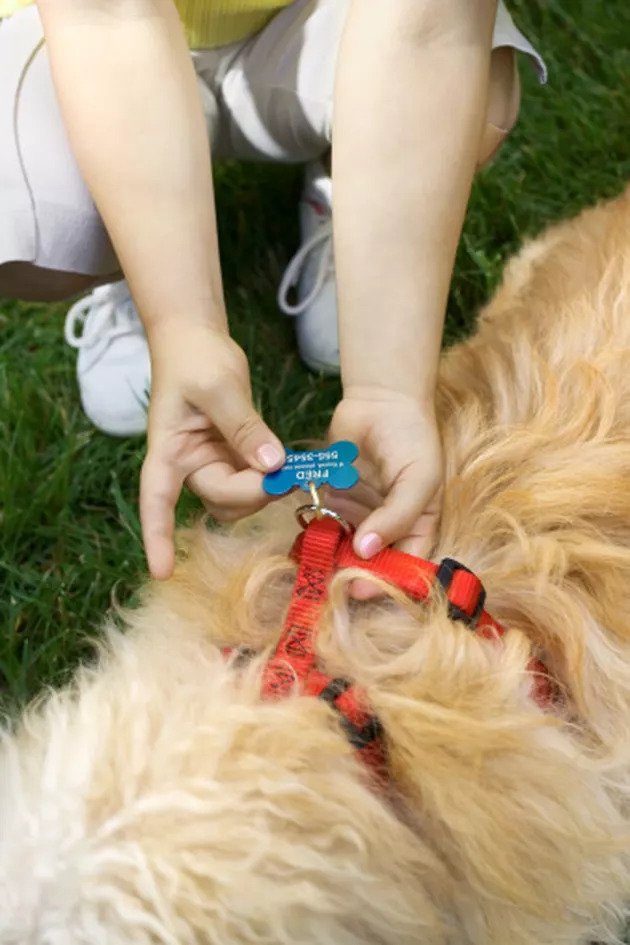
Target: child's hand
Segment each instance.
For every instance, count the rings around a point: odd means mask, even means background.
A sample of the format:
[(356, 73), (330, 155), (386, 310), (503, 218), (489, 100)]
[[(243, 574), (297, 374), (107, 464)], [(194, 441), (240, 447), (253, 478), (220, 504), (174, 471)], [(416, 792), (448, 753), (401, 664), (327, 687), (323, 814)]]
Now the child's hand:
[(158, 579), (168, 579), (174, 567), (174, 510), (184, 482), (198, 495), (215, 518), (225, 521), (247, 515), (263, 507), (269, 500), (262, 490), (263, 473), (279, 468), (285, 460), (282, 444), (261, 419), (253, 407), (247, 359), (242, 350), (222, 331), (200, 326), (195, 328), (159, 329), (150, 339), (152, 362), (152, 390), (148, 432), (148, 450), (141, 476), (140, 507), (144, 543), (151, 573)]
[(439, 496), (442, 479), (442, 450), (433, 405), (423, 406), (412, 397), (384, 389), (367, 387), (348, 390), (336, 410), (331, 424), (330, 437), (332, 441), (347, 439), (356, 443), (361, 451), (357, 465), (361, 473), (361, 483), (348, 493), (336, 493), (325, 501), (357, 527), (354, 545), (356, 552), (365, 558), (370, 558), (384, 546), (395, 543), (403, 550), (419, 556), (428, 556), (433, 544), (440, 511)]

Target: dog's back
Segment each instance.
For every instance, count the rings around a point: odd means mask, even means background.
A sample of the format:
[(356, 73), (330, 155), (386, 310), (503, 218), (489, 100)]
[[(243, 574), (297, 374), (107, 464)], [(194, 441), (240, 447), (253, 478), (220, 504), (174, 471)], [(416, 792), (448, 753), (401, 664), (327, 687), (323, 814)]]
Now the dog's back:
[[(630, 188), (618, 199), (587, 210), (575, 219), (553, 227), (529, 245), (508, 265), (503, 283), (481, 317), (475, 338), (453, 350), (444, 360), (440, 390), (449, 486), (439, 551), (454, 550), (483, 574), (499, 617), (524, 628), (530, 638), (543, 646), (576, 709), (604, 740), (626, 743), (628, 733), (605, 713), (615, 672), (604, 653), (609, 646), (630, 642), (630, 597), (622, 591), (628, 578), (630, 539)], [(573, 614), (578, 625), (581, 605), (606, 630), (605, 644), (587, 623), (570, 647), (567, 635)], [(616, 665), (623, 688), (630, 682), (623, 660)]]
[[(503, 642), (483, 640), (448, 619), (443, 600), (420, 606), (399, 600), (347, 608), (340, 577), (319, 634), (322, 662), (363, 684), (387, 732), (392, 793), (376, 793), (329, 709), (317, 700), (295, 697), (274, 704), (260, 701), (260, 659), (239, 667), (226, 662), (219, 647), (243, 643), (261, 651), (277, 639), (292, 582), (286, 524), (239, 529), (231, 535), (209, 535), (200, 528), (188, 538), (188, 553), (172, 583), (151, 589), (124, 637), (113, 632), (97, 667), (81, 671), (75, 686), (30, 712), (0, 746), (0, 942), (4, 945), (85, 945), (94, 943), (374, 945), (546, 945), (615, 939), (627, 883), (628, 826), (625, 797), (630, 782), (630, 403), (630, 195), (551, 230), (513, 262), (475, 337), (446, 356), (438, 395), (448, 464), (444, 515), (436, 556), (452, 555), (477, 571), (487, 587), (489, 611), (510, 629)], [(556, 704), (545, 713), (533, 701), (527, 667), (532, 655), (542, 655), (559, 683)]]

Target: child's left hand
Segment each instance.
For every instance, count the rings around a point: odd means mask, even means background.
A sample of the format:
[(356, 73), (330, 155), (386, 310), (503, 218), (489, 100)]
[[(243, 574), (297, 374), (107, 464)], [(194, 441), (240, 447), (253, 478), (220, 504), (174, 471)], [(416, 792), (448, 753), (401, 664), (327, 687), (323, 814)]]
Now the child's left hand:
[(360, 457), (356, 464), (361, 473), (361, 482), (347, 494), (338, 492), (326, 496), (326, 503), (357, 527), (354, 543), (355, 551), (365, 558), (370, 558), (385, 546), (396, 543), (401, 550), (423, 557), (429, 554), (433, 545), (440, 512), (440, 490), (443, 475), (442, 448), (433, 404), (423, 405), (414, 398), (391, 390), (367, 387), (347, 390), (333, 417), (330, 430), (331, 441), (348, 439), (356, 443), (360, 451)]

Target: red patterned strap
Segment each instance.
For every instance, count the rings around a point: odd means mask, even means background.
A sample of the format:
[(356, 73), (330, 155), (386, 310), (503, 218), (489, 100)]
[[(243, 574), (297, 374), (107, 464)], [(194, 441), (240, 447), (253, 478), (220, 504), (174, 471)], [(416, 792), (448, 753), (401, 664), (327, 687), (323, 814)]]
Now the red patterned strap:
[(347, 680), (333, 677), (319, 671), (316, 664), (315, 643), (318, 618), (327, 599), (330, 579), (338, 568), (339, 550), (344, 538), (343, 529), (331, 518), (313, 521), (301, 536), (296, 581), (283, 632), (275, 652), (264, 669), (262, 684), (262, 695), (267, 698), (279, 698), (287, 695), (299, 684), (302, 694), (325, 700), (338, 715), (345, 734), (361, 759), (372, 773), (377, 783), (384, 783), (386, 769), (386, 759), (382, 728), (378, 719), (371, 714), (364, 694)]
[(283, 632), (275, 652), (267, 665), (263, 678), (263, 694), (268, 697), (287, 695), (299, 680), (304, 681), (315, 665), (314, 637), (318, 618), (327, 597), (329, 581), (337, 566), (338, 550), (344, 535), (342, 528), (332, 518), (313, 521), (301, 536), (297, 575)]

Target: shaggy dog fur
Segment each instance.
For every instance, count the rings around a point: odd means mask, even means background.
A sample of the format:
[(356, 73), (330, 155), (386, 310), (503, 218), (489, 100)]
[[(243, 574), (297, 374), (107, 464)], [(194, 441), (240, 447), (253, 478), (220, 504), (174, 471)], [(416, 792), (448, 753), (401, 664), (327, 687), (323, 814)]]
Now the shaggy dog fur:
[[(450, 554), (476, 571), (487, 587), (489, 611), (510, 629), (502, 643), (482, 639), (448, 619), (443, 598), (418, 606), (390, 590), (386, 602), (348, 605), (344, 588), (353, 573), (336, 577), (318, 642), (323, 665), (362, 684), (386, 729), (393, 791), (387, 798), (374, 791), (327, 705), (298, 696), (270, 704), (259, 697), (261, 658), (240, 669), (221, 657), (222, 645), (244, 644), (267, 651), (277, 641), (295, 570), (285, 557), (294, 529), (286, 504), (226, 534), (192, 530), (174, 580), (148, 589), (143, 607), (127, 615), (124, 636), (110, 627), (97, 665), (81, 669), (73, 685), (34, 706), (0, 743), (0, 942), (4, 945), (427, 945), (553, 945), (618, 941), (630, 882), (630, 193), (549, 230), (509, 265), (503, 285), (481, 316), (477, 335), (444, 356), (438, 404), (447, 458), (447, 490), (435, 560)], [(553, 710), (545, 713), (531, 700), (530, 655), (542, 654), (559, 685), (561, 695)]]

